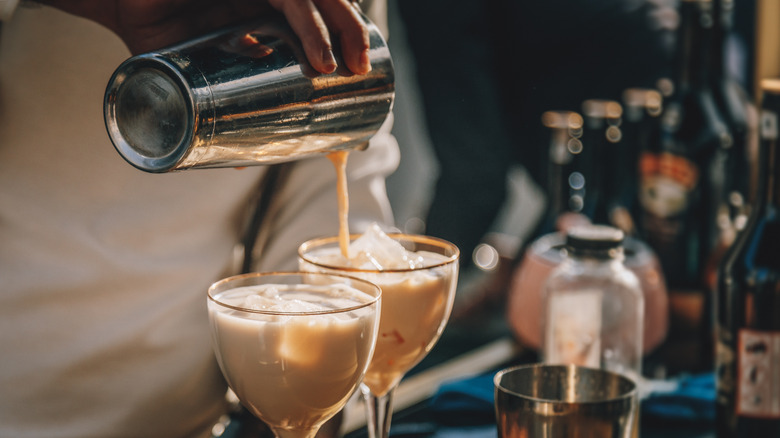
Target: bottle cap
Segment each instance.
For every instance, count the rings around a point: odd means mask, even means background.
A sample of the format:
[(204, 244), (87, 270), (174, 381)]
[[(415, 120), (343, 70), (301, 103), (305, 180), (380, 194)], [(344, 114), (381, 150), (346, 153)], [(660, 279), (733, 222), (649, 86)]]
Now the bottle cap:
[(654, 117), (660, 115), (662, 111), (662, 107), (663, 97), (660, 91), (652, 89), (635, 87), (624, 90), (623, 95), (623, 99), (626, 109), (626, 118), (635, 121), (640, 118), (645, 111), (650, 115)]
[(762, 90), (766, 94), (776, 95), (780, 95), (780, 79), (770, 78), (772, 79), (764, 79), (760, 82)]
[(624, 233), (619, 229), (614, 227), (602, 225), (585, 225), (581, 226), (576, 226), (567, 231), (566, 247), (576, 251), (605, 251), (621, 247), (624, 239)]
[(619, 102), (611, 100), (597, 99), (588, 99), (583, 102), (583, 113), (586, 118), (611, 119), (616, 119), (621, 117), (623, 112), (622, 107)]
[(576, 130), (581, 128), (583, 124), (583, 120), (581, 115), (575, 112), (569, 111), (559, 111), (552, 110), (542, 113), (542, 122), (545, 127), (552, 129), (565, 129)]

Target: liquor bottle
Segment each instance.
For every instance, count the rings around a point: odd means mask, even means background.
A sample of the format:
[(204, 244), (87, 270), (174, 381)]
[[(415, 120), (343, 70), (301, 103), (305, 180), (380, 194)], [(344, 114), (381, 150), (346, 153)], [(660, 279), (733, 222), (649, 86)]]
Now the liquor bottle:
[(659, 120), (662, 110), (663, 98), (660, 92), (654, 89), (633, 87), (623, 91), (622, 98), (624, 111), (623, 122), (621, 126), (622, 135), (619, 161), (625, 164), (616, 169), (615, 185), (618, 191), (618, 205), (625, 206), (626, 212), (619, 208), (612, 210), (610, 222), (630, 235), (629, 228), (635, 228), (639, 214), (638, 188), (639, 176), (639, 158), (642, 151), (648, 150), (649, 139), (654, 138), (657, 134)]
[[(752, 104), (746, 92), (727, 70), (725, 61), (727, 42), (733, 28), (734, 0), (713, 0), (713, 43), (710, 67), (713, 94), (717, 105), (730, 131), (733, 143), (728, 151), (726, 178), (724, 184), (726, 199), (727, 216), (719, 219), (719, 226), (724, 227), (730, 226), (737, 230), (744, 226), (748, 213), (749, 171), (749, 142), (756, 140), (757, 122), (748, 110)], [(725, 238), (733, 237), (734, 233), (726, 229)], [(726, 241), (723, 245), (728, 246), (732, 242)]]
[(641, 374), (645, 302), (639, 279), (624, 263), (623, 233), (618, 228), (602, 225), (573, 226), (567, 233), (563, 261), (551, 272), (543, 286), (543, 317), (542, 326), (544, 363), (573, 364), (605, 369), (638, 378)]
[[(615, 187), (616, 180), (625, 176), (620, 172), (626, 165), (621, 149), (623, 145), (621, 141), (622, 133), (620, 128), (623, 110), (619, 102), (605, 99), (587, 99), (582, 104), (584, 122), (582, 139), (583, 145), (583, 168), (582, 172), (585, 178), (586, 189), (583, 212), (593, 223), (604, 224), (612, 224), (611, 219), (613, 210), (624, 207), (619, 202), (619, 194)], [(633, 233), (633, 223), (622, 224), (631, 230), (625, 230)]]
[(538, 237), (558, 230), (558, 219), (566, 213), (579, 213), (583, 211), (586, 185), (583, 174), (583, 146), (580, 139), (583, 132), (583, 118), (579, 113), (571, 111), (547, 111), (542, 114), (542, 123), (549, 134), (549, 145), (548, 154), (544, 162), (545, 172), (547, 203), (546, 213), (531, 237)]
[(716, 218), (720, 200), (723, 196), (723, 176), (725, 165), (725, 151), (732, 142), (729, 132), (717, 109), (708, 76), (712, 15), (711, 0), (681, 0), (680, 5), (680, 25), (678, 29), (673, 90), (665, 102), (658, 135), (640, 158), (640, 174), (641, 236), (658, 253), (670, 291), (676, 293), (693, 292), (703, 304), (704, 289), (702, 272), (717, 237)]
[(757, 188), (756, 200), (745, 228), (741, 230), (720, 265), (714, 318), (716, 325), (716, 369), (717, 385), (716, 422), (718, 438), (780, 437), (780, 257), (776, 254), (780, 244), (780, 148), (778, 144), (778, 127), (780, 116), (780, 80), (763, 80), (763, 97), (760, 127), (761, 141), (759, 152), (759, 184)]

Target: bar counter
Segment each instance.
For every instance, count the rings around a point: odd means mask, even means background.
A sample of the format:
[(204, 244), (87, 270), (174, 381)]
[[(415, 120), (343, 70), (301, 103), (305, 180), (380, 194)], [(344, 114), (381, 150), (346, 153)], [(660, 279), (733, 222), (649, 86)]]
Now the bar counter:
[[(390, 435), (397, 438), (493, 438), (497, 436), (494, 413), (486, 402), (492, 394), (492, 376), (499, 370), (508, 366), (538, 362), (538, 354), (518, 344), (506, 324), (502, 309), (491, 309), (488, 315), (480, 315), (472, 321), (459, 321), (448, 326), (438, 344), (424, 360), (406, 376), (396, 392), (394, 400), (395, 408)], [(676, 336), (666, 341), (658, 350), (645, 358), (645, 371), (663, 369), (674, 373), (669, 380), (676, 381), (681, 378), (703, 388), (694, 388), (698, 393), (695, 402), (681, 401), (686, 409), (654, 399), (640, 405), (640, 438), (716, 438), (711, 417), (713, 408), (709, 395), (712, 376), (690, 363), (699, 351), (696, 346), (699, 337), (693, 332), (689, 337)], [(346, 438), (368, 438), (362, 403), (351, 403), (345, 411), (342, 426)], [(450, 399), (453, 391), (467, 400), (464, 404)], [(668, 379), (661, 379), (662, 385)]]

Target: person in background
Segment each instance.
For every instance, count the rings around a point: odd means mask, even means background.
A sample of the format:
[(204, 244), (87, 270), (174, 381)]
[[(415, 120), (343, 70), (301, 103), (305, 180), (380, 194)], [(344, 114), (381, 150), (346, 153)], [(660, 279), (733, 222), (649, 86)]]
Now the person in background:
[[(357, 74), (367, 72), (367, 34), (355, 5), (345, 0), (319, 1), (288, 0), (207, 2), (183, 0), (137, 1), (50, 1), (35, 3), (0, 0), (0, 291), (0, 437), (205, 437), (226, 408), (226, 387), (211, 349), (205, 294), (210, 283), (236, 272), (233, 251), (243, 235), (246, 220), (267, 167), (200, 170), (169, 174), (148, 174), (131, 167), (114, 151), (104, 127), (102, 107), (104, 89), (113, 70), (130, 55), (166, 46), (236, 21), (282, 12), (303, 42), (310, 64), (324, 74), (337, 68), (332, 46), (338, 40), (347, 67)], [(296, 162), (275, 194), (275, 207), (263, 221), (263, 234), (267, 237), (252, 270), (296, 269), (296, 246), (309, 238), (337, 233), (336, 171), (325, 157)], [(390, 117), (366, 151), (349, 155), (350, 226), (358, 233), (373, 221), (389, 226), (393, 219), (383, 182), (399, 163), (398, 147), (390, 133)]]
[(547, 110), (567, 110), (580, 112), (583, 100), (595, 98), (619, 100), (626, 87), (651, 87), (666, 70), (670, 61), (672, 28), (667, 22), (675, 16), (670, 0), (499, 0), (491, 1), (399, 0), (398, 5), (413, 56), (432, 147), (439, 165), (439, 173), (426, 221), (426, 233), (452, 241), (461, 248), (463, 269), (469, 269), (472, 252), (494, 225), (507, 200), (507, 175), (514, 166), (522, 166), (541, 187), (547, 151), (540, 115)]

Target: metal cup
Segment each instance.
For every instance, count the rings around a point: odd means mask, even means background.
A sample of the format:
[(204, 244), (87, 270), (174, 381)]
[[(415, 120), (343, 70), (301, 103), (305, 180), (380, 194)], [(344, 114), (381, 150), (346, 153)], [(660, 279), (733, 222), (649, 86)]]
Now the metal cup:
[(495, 393), (495, 406), (499, 438), (630, 438), (638, 435), (638, 397), (637, 385), (627, 377), (608, 371), (572, 365), (557, 365), (536, 364), (513, 367), (499, 371), (494, 377)]
[(284, 19), (279, 16), (221, 31), (171, 47), (132, 57), (117, 67), (108, 84), (104, 101), (105, 122), (110, 138), (118, 152), (132, 165), (142, 170), (156, 173), (193, 168), (234, 167), (291, 161), (330, 151), (365, 147), (387, 117), (394, 98), (394, 69), (386, 43), (376, 26), (363, 16), (369, 31), (371, 72), (365, 75), (353, 75), (339, 61), (340, 68), (332, 74), (319, 74), (309, 65), (299, 40)]

